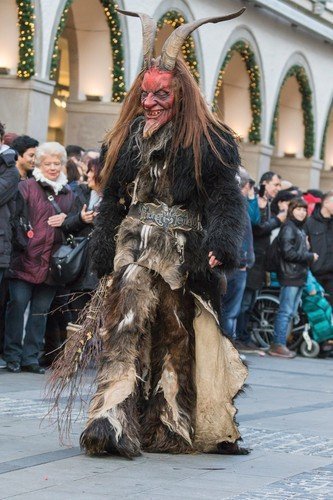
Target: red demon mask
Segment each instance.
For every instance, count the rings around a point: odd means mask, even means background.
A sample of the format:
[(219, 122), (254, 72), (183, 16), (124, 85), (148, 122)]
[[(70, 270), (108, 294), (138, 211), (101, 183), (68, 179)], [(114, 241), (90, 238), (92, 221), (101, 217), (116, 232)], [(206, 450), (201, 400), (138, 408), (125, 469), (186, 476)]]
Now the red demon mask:
[(145, 72), (141, 88), (141, 103), (144, 111), (145, 119), (145, 124), (143, 134), (144, 138), (149, 137), (164, 125), (171, 120), (175, 112), (175, 97), (172, 85), (173, 76), (172, 72), (159, 69), (154, 66)]

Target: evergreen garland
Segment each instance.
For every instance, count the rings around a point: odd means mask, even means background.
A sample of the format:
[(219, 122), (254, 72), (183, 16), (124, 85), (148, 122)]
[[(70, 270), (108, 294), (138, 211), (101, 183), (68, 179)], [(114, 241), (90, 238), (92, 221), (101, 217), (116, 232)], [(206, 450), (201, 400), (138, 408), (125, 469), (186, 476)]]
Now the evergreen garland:
[(281, 92), (286, 81), (291, 77), (295, 77), (297, 81), (302, 98), (303, 122), (305, 130), (304, 145), (304, 149), (303, 153), (305, 158), (309, 158), (313, 156), (314, 152), (315, 135), (314, 128), (314, 121), (312, 105), (312, 92), (305, 69), (299, 65), (294, 65), (289, 69), (284, 78), (280, 89), (275, 109), (270, 140), (271, 145), (276, 146), (276, 135), (279, 112)]
[[(112, 89), (112, 101), (117, 102), (122, 102), (126, 94), (125, 85), (124, 62), (124, 56), (122, 40), (122, 33), (118, 14), (115, 8), (115, 4), (113, 0), (100, 0), (105, 13), (110, 31), (110, 39), (112, 50), (113, 67), (112, 80), (113, 84)], [(55, 79), (56, 72), (59, 64), (59, 58), (60, 54), (59, 49), (59, 39), (64, 30), (67, 19), (68, 10), (73, 2), (73, 0), (67, 0), (59, 22), (55, 38), (54, 48), (52, 57), (50, 73), (50, 79)]]
[(17, 69), (17, 77), (24, 80), (31, 78), (35, 73), (34, 48), (35, 17), (34, 12), (34, 8), (30, 0), (16, 0), (18, 18), (19, 40), (19, 61)]
[(213, 105), (213, 109), (217, 109), (217, 102), (221, 89), (226, 68), (235, 52), (239, 53), (246, 66), (247, 73), (248, 73), (250, 82), (249, 84), (250, 102), (252, 117), (252, 122), (250, 127), (248, 136), (249, 142), (256, 144), (261, 141), (261, 113), (262, 107), (260, 87), (260, 71), (253, 51), (249, 45), (243, 41), (236, 41), (228, 51), (220, 70), (215, 91)]
[[(184, 59), (188, 65), (191, 72), (196, 81), (199, 82), (200, 76), (198, 69), (198, 65), (195, 50), (195, 45), (194, 40), (192, 36), (188, 36), (184, 43), (182, 47), (182, 52)], [(167, 25), (171, 26), (175, 29), (183, 24), (187, 22), (184, 16), (179, 12), (173, 10), (167, 12), (162, 16), (158, 22), (158, 28), (161, 29), (163, 25)]]

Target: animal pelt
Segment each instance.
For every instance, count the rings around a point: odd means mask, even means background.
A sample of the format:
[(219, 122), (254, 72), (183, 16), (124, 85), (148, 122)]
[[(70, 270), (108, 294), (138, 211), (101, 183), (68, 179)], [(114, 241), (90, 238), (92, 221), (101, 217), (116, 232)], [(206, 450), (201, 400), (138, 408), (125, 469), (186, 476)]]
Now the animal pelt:
[(183, 289), (171, 290), (161, 277), (155, 276), (146, 268), (132, 264), (122, 267), (119, 272), (115, 272), (112, 284), (105, 299), (105, 324), (103, 330), (103, 356), (97, 380), (98, 386), (91, 403), (87, 425), (81, 436), (80, 445), (89, 454), (117, 453), (130, 458), (140, 455), (141, 447), (146, 451), (184, 453), (193, 451), (192, 441), (193, 437), (195, 407), (194, 368), (194, 333), (193, 329), (194, 301), (188, 292), (184, 293)]
[(195, 421), (196, 393), (194, 385), (195, 347), (195, 339), (193, 325), (195, 310), (193, 298), (187, 290), (171, 290), (163, 280), (159, 279), (157, 283), (160, 297), (160, 306), (157, 312), (156, 322), (152, 330), (151, 374), (151, 387), (150, 396), (144, 404), (141, 419), (141, 425), (143, 449), (150, 452), (189, 453), (194, 451), (193, 444)]
[[(202, 138), (202, 189), (198, 188), (194, 174), (192, 148), (180, 149), (175, 157), (170, 159), (167, 171), (173, 204), (181, 206), (199, 214), (202, 218), (203, 232), (190, 231), (186, 240), (185, 251), (185, 263), (186, 271), (189, 275), (189, 283), (197, 292), (200, 288), (217, 307), (217, 289), (221, 277), (218, 270), (212, 272), (208, 265), (208, 254), (211, 250), (221, 263), (225, 272), (238, 266), (238, 250), (243, 236), (244, 202), (236, 178), (237, 168), (240, 162), (237, 146), (231, 134), (225, 132), (223, 142), (213, 133), (212, 138), (215, 146), (224, 160), (224, 165), (218, 160), (207, 141)], [(118, 226), (126, 215), (131, 201), (129, 189), (139, 171), (143, 167), (140, 146), (137, 136), (141, 133), (142, 121), (141, 117), (133, 122), (131, 131), (121, 150), (119, 158), (107, 183), (102, 204), (93, 237), (93, 261), (99, 276), (110, 273), (115, 253), (115, 240)], [(152, 153), (150, 157), (152, 164), (165, 162), (167, 158), (165, 147)]]

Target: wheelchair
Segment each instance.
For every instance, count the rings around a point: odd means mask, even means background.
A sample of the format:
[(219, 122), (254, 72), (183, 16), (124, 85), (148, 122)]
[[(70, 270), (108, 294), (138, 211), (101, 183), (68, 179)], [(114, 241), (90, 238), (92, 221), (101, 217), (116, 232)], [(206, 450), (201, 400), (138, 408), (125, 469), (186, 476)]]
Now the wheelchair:
[[(252, 341), (260, 347), (267, 347), (273, 342), (274, 332), (274, 322), (279, 306), (279, 288), (263, 288), (258, 296), (250, 316), (249, 327), (251, 333)], [(311, 329), (306, 316), (300, 305), (296, 315), (291, 323), (289, 332), (287, 336), (287, 347), (291, 350), (298, 352), (303, 356), (309, 358), (313, 358), (317, 357), (320, 351), (320, 345), (311, 336)]]

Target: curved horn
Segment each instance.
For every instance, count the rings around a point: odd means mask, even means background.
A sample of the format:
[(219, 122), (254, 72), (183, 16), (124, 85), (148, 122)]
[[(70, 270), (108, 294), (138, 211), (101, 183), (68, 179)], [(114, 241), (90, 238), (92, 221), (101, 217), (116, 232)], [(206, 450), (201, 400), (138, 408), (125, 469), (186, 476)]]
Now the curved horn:
[(124, 15), (135, 17), (139, 17), (141, 21), (142, 25), (143, 47), (143, 64), (144, 68), (148, 68), (152, 59), (155, 39), (157, 27), (157, 22), (147, 14), (139, 12), (133, 12), (129, 11), (121, 10), (117, 7), (116, 11)]
[(177, 57), (181, 48), (187, 37), (197, 28), (207, 23), (217, 23), (233, 19), (240, 16), (247, 8), (242, 8), (240, 11), (224, 16), (203, 18), (193, 22), (185, 24), (176, 28), (163, 45), (161, 57), (160, 68), (169, 71), (174, 69)]

